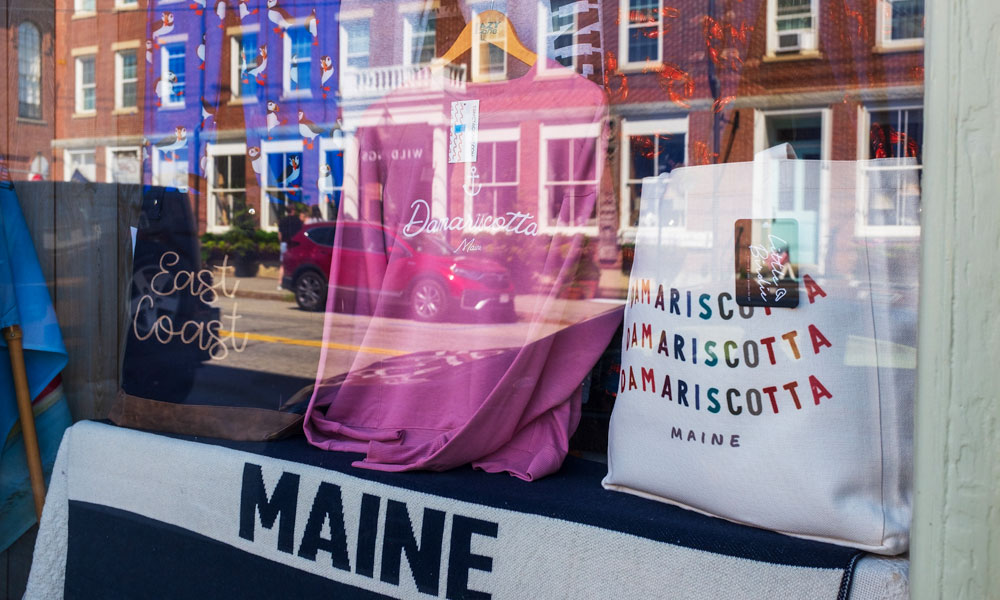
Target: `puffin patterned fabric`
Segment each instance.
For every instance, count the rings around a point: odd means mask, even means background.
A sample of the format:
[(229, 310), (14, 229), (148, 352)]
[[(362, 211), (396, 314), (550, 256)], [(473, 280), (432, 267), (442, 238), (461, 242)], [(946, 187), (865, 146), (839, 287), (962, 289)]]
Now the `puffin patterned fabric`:
[[(853, 234), (854, 208), (860, 172), (899, 165), (895, 161), (837, 162), (794, 160), (785, 145), (748, 163), (680, 168), (665, 178), (644, 181), (637, 245), (626, 308), (620, 392), (612, 415), (606, 487), (661, 500), (752, 525), (892, 555), (907, 550), (911, 500), (912, 402), (915, 374), (917, 256), (898, 252), (886, 241)], [(890, 197), (919, 189), (912, 169), (907, 176), (866, 192)], [(667, 220), (679, 206), (688, 207), (683, 228), (672, 227)], [(785, 301), (795, 293), (796, 306)]]

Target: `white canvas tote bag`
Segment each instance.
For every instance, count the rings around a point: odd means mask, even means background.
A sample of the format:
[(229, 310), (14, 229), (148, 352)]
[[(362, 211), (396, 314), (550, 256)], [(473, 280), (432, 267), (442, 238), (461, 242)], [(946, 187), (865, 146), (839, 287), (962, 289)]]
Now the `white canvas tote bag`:
[(661, 500), (742, 523), (886, 554), (907, 550), (911, 500), (912, 410), (915, 370), (919, 182), (914, 160), (834, 161), (796, 160), (790, 146), (782, 145), (757, 156), (754, 162), (687, 167), (644, 183), (640, 221), (626, 307), (620, 387), (610, 426), (609, 470), (604, 487)]

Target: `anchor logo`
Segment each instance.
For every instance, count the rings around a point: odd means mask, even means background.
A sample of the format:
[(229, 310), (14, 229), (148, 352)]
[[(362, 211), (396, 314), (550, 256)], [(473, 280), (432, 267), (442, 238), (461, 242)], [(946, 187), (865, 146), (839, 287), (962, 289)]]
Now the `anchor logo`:
[(480, 192), (482, 188), (482, 184), (479, 181), (479, 175), (475, 166), (470, 166), (467, 175), (467, 182), (462, 186), (467, 196), (476, 197)]

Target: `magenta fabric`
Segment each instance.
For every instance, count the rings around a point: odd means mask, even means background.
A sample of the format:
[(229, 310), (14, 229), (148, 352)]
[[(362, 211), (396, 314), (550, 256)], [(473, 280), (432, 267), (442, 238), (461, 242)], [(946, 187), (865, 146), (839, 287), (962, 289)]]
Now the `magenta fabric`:
[[(421, 469), (444, 470), (471, 463), (475, 467), (531, 480), (557, 471), (568, 450), (568, 441), (579, 421), (581, 383), (609, 342), (621, 320), (622, 309), (606, 303), (561, 298), (576, 280), (588, 277), (580, 262), (592, 261), (593, 250), (584, 235), (596, 236), (596, 206), (604, 168), (606, 100), (601, 88), (574, 73), (554, 73), (555, 64), (542, 74), (535, 67), (510, 81), (476, 84), (435, 83), (428, 71), (371, 106), (361, 117), (357, 133), (359, 198), (342, 202), (335, 238), (325, 328), (325, 344), (315, 391), (306, 415), (305, 432), (311, 444), (324, 449), (363, 452), (367, 457), (356, 466), (387, 471)], [(452, 270), (510, 279), (517, 320), (504, 319), (504, 310), (459, 315), (466, 303), (453, 297), (443, 323), (436, 325), (406, 319), (397, 308), (412, 292), (412, 272), (440, 260), (453, 261)], [(447, 146), (456, 130), (451, 111), (454, 102), (479, 100), (478, 154), (475, 163), (448, 163)], [(453, 257), (425, 258), (434, 240), (444, 240), (457, 250)]]

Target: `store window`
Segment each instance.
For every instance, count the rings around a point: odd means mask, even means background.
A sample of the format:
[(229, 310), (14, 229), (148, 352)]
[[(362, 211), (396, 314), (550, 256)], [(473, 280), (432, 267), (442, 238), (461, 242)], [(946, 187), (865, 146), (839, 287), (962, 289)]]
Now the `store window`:
[(41, 86), (41, 57), (40, 34), (38, 28), (30, 22), (24, 22), (18, 28), (18, 116), (23, 118), (36, 119), (42, 119)]
[(164, 44), (161, 48), (161, 75), (156, 87), (156, 94), (158, 98), (158, 105), (167, 108), (182, 108), (185, 104), (186, 72), (185, 60), (186, 56), (186, 39)]
[[(654, 121), (624, 121), (622, 128), (623, 136), (621, 168), (622, 194), (622, 228), (632, 228), (638, 225), (643, 179), (667, 174), (675, 168), (685, 164), (687, 148), (686, 138), (687, 124), (686, 118)], [(662, 215), (666, 227), (683, 227), (686, 223), (686, 211), (684, 206), (675, 206), (673, 215)]]
[(207, 150), (209, 157), (207, 173), (208, 219), (207, 229), (214, 231), (226, 230), (233, 225), (234, 214), (246, 210), (246, 149), (244, 144), (224, 144), (220, 145), (210, 145)]
[(173, 133), (166, 136), (160, 136), (157, 142), (153, 144), (151, 148), (153, 184), (167, 188), (183, 191), (188, 190), (189, 160), (189, 145), (187, 141), (187, 131), (185, 127), (178, 125)]
[(343, 58), (342, 65), (349, 68), (362, 69), (369, 67), (370, 57), (370, 19), (357, 19), (342, 23), (341, 29)]
[(137, 107), (137, 89), (138, 85), (137, 62), (136, 50), (124, 50), (116, 52), (115, 57), (115, 109), (121, 109)]
[(818, 47), (818, 14), (819, 4), (818, 0), (768, 0), (767, 39), (768, 53), (772, 55), (808, 52), (816, 51)]
[(96, 56), (81, 56), (76, 58), (75, 64), (76, 78), (75, 111), (78, 114), (96, 113)]
[(663, 19), (662, 0), (621, 0), (620, 37), (620, 60), (623, 66), (662, 62), (662, 49)]
[(256, 101), (259, 87), (259, 82), (261, 58), (257, 32), (245, 31), (241, 34), (231, 37), (230, 76), (230, 85), (233, 99), (243, 102), (251, 102)]
[[(578, 28), (576, 2), (572, 0), (540, 0), (538, 6), (539, 38), (540, 42), (539, 55), (543, 55), (566, 67), (575, 68), (576, 64), (576, 54), (575, 49)], [(547, 66), (543, 63), (541, 65), (543, 72)]]
[(917, 107), (887, 109), (873, 109), (865, 111), (863, 121), (867, 122), (866, 146), (861, 150), (862, 157), (873, 159), (890, 159), (876, 164), (862, 163), (860, 173), (859, 213), (862, 217), (861, 225), (866, 233), (873, 235), (919, 236), (920, 205), (923, 134), (923, 110)]
[(272, 230), (275, 229), (280, 218), (285, 215), (290, 205), (303, 202), (302, 178), (303, 168), (302, 142), (296, 141), (266, 143), (262, 145), (263, 162), (266, 170), (262, 195), (261, 228)]
[[(595, 201), (598, 172), (594, 152), (599, 134), (598, 124), (591, 125), (575, 125), (541, 127), (540, 171), (543, 179), (540, 212), (544, 217), (543, 222), (547, 227), (563, 230), (596, 231), (596, 205)], [(589, 211), (581, 207), (591, 207)]]
[(89, 182), (93, 182), (97, 180), (96, 173), (96, 161), (95, 152), (92, 148), (85, 150), (66, 150), (64, 157), (64, 177), (66, 181)]
[(918, 46), (923, 43), (924, 31), (924, 0), (879, 0), (878, 9), (879, 45), (886, 48), (913, 46)]
[(429, 63), (436, 55), (437, 17), (435, 12), (406, 16), (404, 24), (404, 63), (410, 65), (424, 65)]
[(107, 147), (106, 163), (107, 181), (111, 183), (122, 183), (137, 184), (141, 183), (141, 168), (140, 149), (136, 147)]
[(310, 82), (311, 56), (313, 41), (313, 36), (306, 27), (292, 27), (287, 29), (284, 36), (284, 60), (283, 64), (284, 78), (284, 91), (287, 96), (310, 96)]

